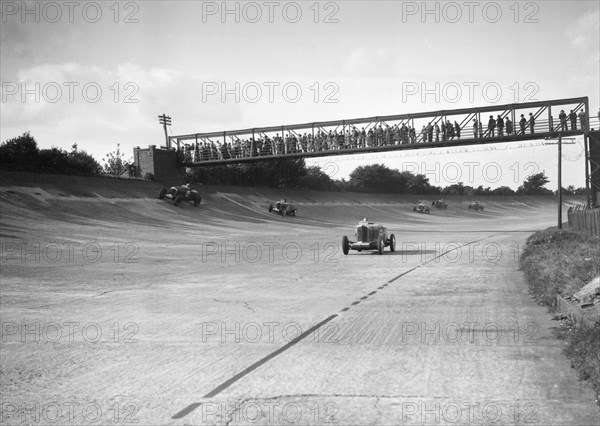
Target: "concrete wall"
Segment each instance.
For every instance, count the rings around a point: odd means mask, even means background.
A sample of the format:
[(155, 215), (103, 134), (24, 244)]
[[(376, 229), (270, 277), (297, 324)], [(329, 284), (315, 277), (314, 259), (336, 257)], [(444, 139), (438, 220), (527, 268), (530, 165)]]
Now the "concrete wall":
[(154, 180), (164, 182), (170, 185), (176, 185), (184, 183), (185, 179), (184, 168), (177, 168), (177, 154), (175, 150), (171, 150), (159, 148), (152, 144), (147, 148), (135, 147), (133, 152), (134, 162), (136, 166), (136, 170), (139, 177), (145, 177), (148, 172), (154, 174)]

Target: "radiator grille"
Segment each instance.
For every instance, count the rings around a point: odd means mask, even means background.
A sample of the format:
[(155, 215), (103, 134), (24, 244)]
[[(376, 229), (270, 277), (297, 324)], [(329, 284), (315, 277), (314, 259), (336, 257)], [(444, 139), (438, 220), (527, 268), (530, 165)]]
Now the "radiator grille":
[(359, 241), (362, 242), (368, 242), (369, 240), (369, 228), (366, 226), (359, 226), (357, 230), (357, 236)]

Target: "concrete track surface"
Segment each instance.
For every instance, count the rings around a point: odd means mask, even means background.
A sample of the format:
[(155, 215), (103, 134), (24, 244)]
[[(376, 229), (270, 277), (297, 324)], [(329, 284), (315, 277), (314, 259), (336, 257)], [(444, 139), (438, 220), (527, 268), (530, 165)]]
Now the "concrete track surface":
[[(578, 379), (553, 332), (557, 324), (529, 295), (517, 259), (529, 234), (555, 224), (556, 206), (554, 198), (484, 198), (485, 210), (477, 213), (466, 208), (472, 198), (450, 197), (448, 210), (432, 208), (430, 216), (411, 211), (421, 197), (321, 193), (309, 191), (283, 192), (271, 189), (199, 186), (204, 200), (199, 208), (156, 199), (160, 183), (6, 174), (0, 188), (2, 262), (1, 281), (2, 354), (0, 363), (3, 424), (380, 424), (384, 425), (481, 424), (599, 425), (600, 417), (592, 387)], [(380, 254), (352, 251), (344, 257), (340, 245), (343, 234), (352, 237), (357, 221), (365, 217), (384, 224), (397, 237), (397, 251)], [(269, 202), (284, 196), (298, 204), (298, 217), (283, 217), (266, 212)]]

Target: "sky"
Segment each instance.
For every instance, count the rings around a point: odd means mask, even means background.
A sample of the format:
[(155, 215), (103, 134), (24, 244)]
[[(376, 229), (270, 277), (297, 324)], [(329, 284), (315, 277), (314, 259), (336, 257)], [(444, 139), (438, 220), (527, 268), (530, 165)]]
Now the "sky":
[[(119, 144), (129, 159), (135, 146), (164, 145), (164, 133), (157, 116), (164, 113), (172, 117), (171, 135), (420, 112), (538, 100), (589, 96), (591, 115), (597, 117), (600, 104), (600, 14), (598, 1), (460, 1), (456, 2), (352, 1), (259, 1), (255, 2), (169, 1), (1, 1), (0, 64), (2, 100), (0, 114), (0, 135), (2, 142), (30, 130), (41, 148), (58, 147), (69, 150), (74, 143), (100, 161)], [(529, 174), (544, 170), (550, 179), (549, 188), (556, 189), (557, 163), (556, 147), (541, 142), (502, 144), (490, 150), (481, 147), (410, 151), (324, 158), (306, 161), (323, 167), (334, 179), (346, 178), (356, 166), (378, 163), (427, 175), (433, 185), (444, 186), (461, 181), (466, 185), (516, 188)], [(563, 185), (585, 186), (583, 147), (581, 137), (563, 148)]]

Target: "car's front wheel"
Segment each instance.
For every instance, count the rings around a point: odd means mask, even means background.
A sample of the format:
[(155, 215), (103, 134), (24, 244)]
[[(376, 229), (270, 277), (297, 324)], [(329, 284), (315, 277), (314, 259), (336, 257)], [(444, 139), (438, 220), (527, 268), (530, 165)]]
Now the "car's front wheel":
[(389, 240), (390, 251), (393, 252), (395, 252), (396, 244), (396, 240), (394, 234), (391, 234)]
[(349, 252), (349, 241), (347, 237), (348, 236), (343, 236), (342, 241), (342, 250), (344, 255), (347, 255)]
[(175, 206), (179, 206), (183, 200), (183, 195), (177, 195), (174, 200), (174, 204)]
[(384, 246), (384, 240), (383, 236), (380, 236), (378, 240), (378, 244), (377, 248), (378, 254), (382, 255), (383, 254)]
[(163, 187), (160, 191), (158, 195), (159, 200), (160, 199), (164, 199), (164, 198), (167, 193), (167, 188), (165, 188)]
[(273, 210), (273, 206), (274, 205), (270, 204), (268, 210), (270, 212), (274, 211)]

